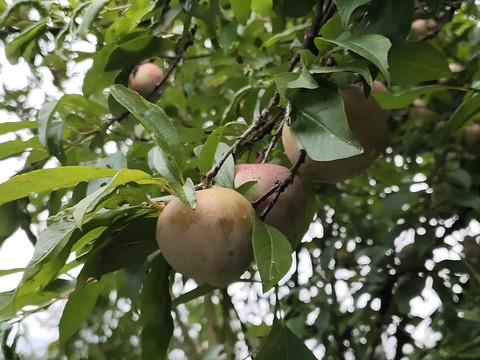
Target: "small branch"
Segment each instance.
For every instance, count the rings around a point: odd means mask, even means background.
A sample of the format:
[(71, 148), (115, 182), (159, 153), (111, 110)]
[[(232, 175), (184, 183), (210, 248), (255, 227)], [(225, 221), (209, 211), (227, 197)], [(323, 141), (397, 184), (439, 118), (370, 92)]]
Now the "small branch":
[(287, 119), (283, 119), (279, 125), (276, 132), (273, 137), (264, 153), (262, 163), (264, 163), (267, 161), (271, 151), (272, 151), (276, 144), (279, 140), (282, 134), (283, 125), (285, 124), (286, 120)]
[[(277, 201), (280, 195), (289, 185), (293, 183), (295, 176), (299, 169), (301, 165), (305, 160), (306, 155), (306, 151), (302, 148), (299, 152), (299, 157), (295, 164), (290, 170), (290, 175), (281, 182), (276, 190), (274, 190), (272, 198), (266, 207), (262, 212), (259, 217), (262, 220), (264, 220), (268, 213), (273, 207)], [(276, 184), (274, 187), (278, 185)]]

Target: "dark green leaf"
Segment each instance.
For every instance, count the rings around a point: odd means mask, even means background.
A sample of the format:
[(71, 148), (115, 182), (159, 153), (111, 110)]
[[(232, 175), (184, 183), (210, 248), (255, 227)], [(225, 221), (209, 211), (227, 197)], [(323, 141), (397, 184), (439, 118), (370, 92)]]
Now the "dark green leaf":
[(141, 334), (142, 346), (142, 359), (147, 360), (162, 360), (166, 358), (168, 346), (173, 332), (173, 320), (171, 314), (171, 300), (169, 282), (169, 272), (170, 268), (162, 255), (158, 255), (153, 261), (152, 265), (144, 280), (141, 297), (140, 306), (140, 320), (143, 326)]
[(217, 288), (215, 286), (205, 283), (198, 286), (194, 289), (187, 292), (177, 297), (172, 300), (172, 308), (178, 306), (178, 305), (186, 303), (193, 300), (205, 295), (211, 292)]
[(32, 25), (24, 30), (14, 39), (12, 41), (8, 42), (5, 48), (5, 54), (9, 62), (13, 64), (17, 63), (20, 57), (25, 57), (28, 61), (31, 55), (25, 52), (28, 51), (30, 45), (36, 41), (43, 33), (44, 29), (46, 26), (46, 22), (47, 21), (43, 20)]
[(449, 77), (451, 74), (445, 55), (431, 45), (425, 42), (414, 42), (406, 44), (394, 51), (390, 55), (390, 71), (392, 84), (397, 84), (405, 86), (409, 86), (423, 81), (434, 80), (444, 77)]
[(343, 26), (346, 27), (349, 23), (350, 18), (354, 11), (361, 6), (366, 4), (370, 2), (372, 0), (333, 0), (336, 5), (340, 14), (340, 16)]
[(78, 331), (83, 323), (91, 313), (94, 307), (98, 297), (102, 289), (103, 285), (102, 280), (93, 282), (82, 288), (77, 288), (74, 292), (70, 294), (59, 323), (59, 338), (60, 348), (64, 349), (67, 341)]
[(94, 23), (100, 12), (110, 0), (98, 0), (94, 1), (88, 6), (82, 19), (82, 23), (80, 25), (77, 30), (78, 35), (83, 37), (89, 32), (93, 32), (91, 28)]
[(349, 38), (340, 40), (338, 39), (315, 38), (315, 43), (318, 47), (322, 47), (322, 42), (330, 42), (349, 50), (359, 55), (373, 63), (381, 72), (387, 82), (390, 82), (390, 75), (388, 71), (388, 53), (392, 44), (389, 39), (381, 35), (375, 34), (366, 34), (364, 35), (358, 35), (350, 36)]
[(292, 359), (301, 360), (315, 360), (316, 358), (310, 350), (306, 346), (299, 337), (298, 337), (279, 320), (274, 321), (274, 322), (270, 333), (265, 340), (256, 358), (258, 360), (288, 360)]
[(179, 164), (177, 159), (179, 150), (179, 139), (175, 128), (168, 117), (161, 108), (156, 105), (151, 103), (143, 98), (134, 91), (128, 89), (121, 85), (115, 85), (111, 87), (111, 92), (117, 101), (131, 112), (142, 124), (151, 135), (164, 154), (169, 173), (174, 174), (178, 183), (183, 183)]
[(285, 15), (291, 17), (298, 18), (306, 16), (312, 9), (316, 2), (316, 0), (304, 0), (300, 1), (296, 0), (284, 0), (284, 8), (283, 8)]
[(447, 134), (451, 134), (459, 130), (465, 126), (472, 117), (480, 111), (480, 93), (475, 93), (475, 94), (462, 103), (456, 110), (452, 116), (451, 116), (446, 125), (445, 130)]
[(262, 288), (264, 293), (268, 291), (276, 285), (287, 273), (292, 263), (292, 248), (287, 238), (278, 230), (268, 225), (257, 218), (255, 220), (253, 234), (253, 247), (256, 264), (262, 280)]
[(292, 106), (291, 115), (291, 131), (293, 136), (296, 140), (307, 152), (312, 159), (320, 161), (328, 161), (360, 154), (362, 150), (361, 146), (349, 129), (342, 99), (337, 91), (324, 86), (317, 89), (304, 92), (297, 92), (291, 99)]

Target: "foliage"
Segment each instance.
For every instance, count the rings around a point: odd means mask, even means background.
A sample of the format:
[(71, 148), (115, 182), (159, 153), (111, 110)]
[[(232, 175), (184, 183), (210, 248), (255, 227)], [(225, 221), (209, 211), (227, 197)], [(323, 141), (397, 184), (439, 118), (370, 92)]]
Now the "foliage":
[[(467, 125), (476, 120), (480, 111), (480, 47), (479, 6), (472, 0), (318, 0), (180, 0), (14, 1), (0, 0), (0, 38), (9, 63), (27, 63), (31, 72), (28, 87), (15, 91), (2, 84), (0, 112), (17, 117), (19, 121), (1, 123), (0, 160), (16, 158), (24, 165), (17, 175), (0, 185), (0, 246), (18, 228), (23, 229), (36, 249), (26, 269), (0, 270), (0, 276), (23, 270), (23, 278), (16, 289), (0, 294), (0, 332), (4, 357), (15, 360), (19, 335), (11, 325), (50, 307), (55, 302), (66, 302), (59, 325), (59, 340), (49, 346), (48, 358), (91, 359), (157, 359), (292, 358), (322, 358), (395, 359), (480, 358), (478, 244), (480, 204), (480, 158), (465, 151), (461, 139)], [(368, 94), (375, 79), (386, 84), (389, 91), (374, 93), (379, 105), (390, 110), (388, 147), (366, 174), (335, 184), (312, 183), (302, 176), (310, 201), (306, 225), (311, 228), (293, 254), (281, 232), (257, 221), (253, 237), (256, 261), (240, 281), (224, 289), (195, 283), (168, 268), (155, 242), (155, 220), (172, 195), (195, 207), (195, 189), (212, 185), (212, 181), (232, 188), (234, 163), (251, 163), (263, 160), (290, 166), (278, 135), (284, 121), (297, 122), (298, 137), (305, 138), (306, 151), (317, 159), (332, 160), (361, 153), (357, 140), (347, 128), (342, 102), (335, 89), (342, 83), (360, 82)], [(162, 98), (152, 103), (126, 87), (132, 67), (146, 60), (156, 62), (167, 74), (158, 87)], [(435, 26), (421, 34), (410, 34), (413, 19), (433, 19)], [(439, 300), (428, 314), (419, 314), (415, 305), (427, 297)], [(46, 97), (41, 106), (32, 105), (30, 94), (37, 92)], [(75, 82), (71, 79), (80, 68), (88, 68)], [(56, 92), (45, 92), (47, 82)]]

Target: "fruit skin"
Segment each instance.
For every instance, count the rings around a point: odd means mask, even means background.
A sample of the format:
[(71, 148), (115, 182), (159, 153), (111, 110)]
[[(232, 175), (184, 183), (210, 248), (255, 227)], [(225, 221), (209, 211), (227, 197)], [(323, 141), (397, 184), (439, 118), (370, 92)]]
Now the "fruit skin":
[[(389, 111), (382, 109), (372, 95), (365, 98), (362, 88), (355, 85), (348, 84), (339, 86), (339, 92), (343, 100), (349, 126), (351, 130), (362, 146), (365, 151), (361, 154), (346, 158), (330, 161), (314, 161), (307, 155), (305, 161), (300, 168), (300, 172), (304, 174), (314, 181), (320, 182), (333, 183), (342, 181), (359, 175), (369, 168), (387, 145), (388, 127), (387, 120), (389, 116)], [(283, 126), (282, 139), (286, 155), (293, 164), (297, 162), (299, 150), (291, 134), (289, 127)]]
[(160, 215), (157, 222), (156, 238), (160, 249), (167, 262), (177, 271), (188, 277), (195, 279), (199, 283), (208, 283), (215, 286), (222, 287), (237, 279), (247, 270), (253, 259), (252, 236), (255, 211), (247, 199), (234, 190), (226, 188), (212, 188), (196, 191), (197, 205), (194, 209), (182, 203), (179, 198), (174, 198), (164, 209)]
[(463, 143), (466, 150), (473, 155), (480, 158), (480, 123), (471, 122), (465, 129), (463, 137)]
[(416, 19), (412, 21), (411, 28), (409, 36), (411, 40), (419, 41), (425, 38), (434, 34), (441, 26), (433, 19)]
[[(307, 202), (306, 193), (300, 179), (296, 175), (293, 184), (290, 184), (281, 194), (272, 208), (267, 215), (264, 222), (278, 229), (288, 238), (292, 241), (297, 240), (294, 236), (297, 232), (302, 222), (306, 212)], [(253, 203), (265, 194), (275, 185), (276, 181), (282, 181), (290, 175), (290, 170), (283, 166), (275, 164), (261, 163), (259, 164), (241, 164), (235, 166), (235, 173), (234, 186), (238, 187), (247, 182), (252, 181), (257, 181), (257, 185), (255, 191), (247, 199)], [(255, 208), (256, 212), (259, 217), (271, 200), (273, 196), (273, 194)]]
[(147, 62), (135, 66), (129, 76), (128, 84), (129, 88), (139, 93), (142, 97), (147, 98), (154, 90), (156, 86), (160, 83), (164, 76), (162, 69), (153, 63)]

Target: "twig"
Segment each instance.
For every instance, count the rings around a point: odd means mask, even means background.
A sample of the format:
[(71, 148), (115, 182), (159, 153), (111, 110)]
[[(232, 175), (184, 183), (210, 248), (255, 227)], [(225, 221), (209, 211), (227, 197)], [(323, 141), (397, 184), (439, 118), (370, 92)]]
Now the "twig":
[(270, 210), (271, 210), (277, 201), (280, 195), (289, 185), (293, 183), (295, 176), (299, 169), (301, 165), (305, 160), (306, 155), (306, 151), (302, 148), (299, 152), (299, 157), (294, 166), (290, 169), (290, 173), (288, 177), (281, 181), (277, 189), (275, 189), (273, 193), (273, 197), (265, 208), (262, 212), (259, 217), (263, 221)]
[(267, 161), (271, 151), (272, 151), (279, 139), (282, 134), (282, 132), (283, 126), (286, 121), (286, 119), (283, 119), (279, 125), (276, 132), (273, 137), (264, 153), (262, 163), (264, 163)]

